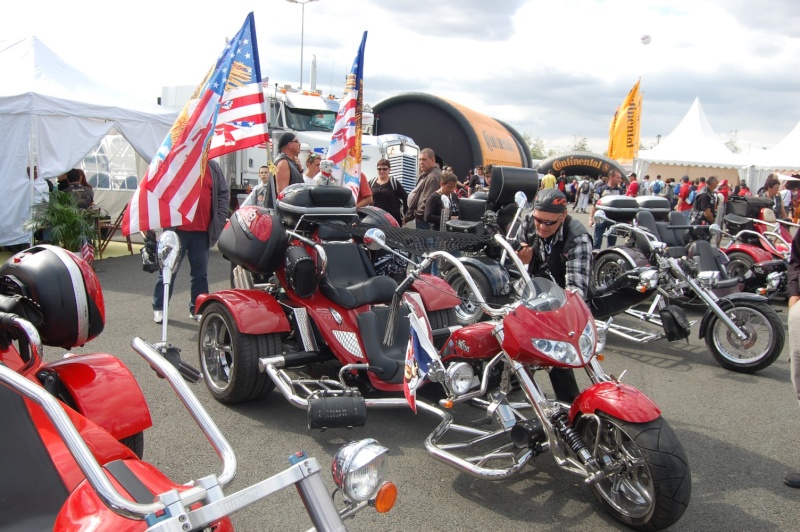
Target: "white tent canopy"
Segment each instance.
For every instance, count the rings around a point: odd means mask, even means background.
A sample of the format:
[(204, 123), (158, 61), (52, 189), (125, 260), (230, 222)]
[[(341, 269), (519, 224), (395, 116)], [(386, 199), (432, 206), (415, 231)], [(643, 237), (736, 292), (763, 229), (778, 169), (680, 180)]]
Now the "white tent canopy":
[(731, 168), (739, 170), (747, 165), (740, 155), (732, 153), (719, 138), (711, 126), (697, 97), (687, 113), (673, 131), (652, 149), (639, 151), (638, 156), (634, 163), (634, 170), (640, 175), (647, 173), (648, 166), (658, 164), (686, 167)]
[(148, 161), (154, 156), (177, 116), (176, 112), (127, 96), (94, 81), (62, 60), (35, 36), (16, 42), (0, 42), (0, 71), (7, 73), (0, 88), (0, 136), (4, 141), (0, 148), (0, 181), (4, 196), (4, 215), (0, 220), (0, 245), (25, 244), (31, 237), (21, 227), (29, 216), (33, 187), (25, 168), (36, 164), (40, 178), (55, 177), (74, 167), (108, 133), (115, 130), (127, 139), (139, 155)]
[(799, 122), (784, 139), (771, 149), (759, 151), (750, 155), (750, 163), (754, 166), (762, 169), (792, 171), (796, 172), (800, 171), (800, 122)]

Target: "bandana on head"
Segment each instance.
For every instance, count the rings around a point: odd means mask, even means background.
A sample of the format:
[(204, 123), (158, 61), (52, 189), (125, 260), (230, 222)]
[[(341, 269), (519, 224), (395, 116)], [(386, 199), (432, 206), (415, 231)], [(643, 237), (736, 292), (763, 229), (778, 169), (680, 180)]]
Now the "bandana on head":
[(534, 210), (552, 213), (562, 213), (567, 211), (567, 200), (565, 195), (558, 189), (544, 189), (539, 191), (534, 202)]

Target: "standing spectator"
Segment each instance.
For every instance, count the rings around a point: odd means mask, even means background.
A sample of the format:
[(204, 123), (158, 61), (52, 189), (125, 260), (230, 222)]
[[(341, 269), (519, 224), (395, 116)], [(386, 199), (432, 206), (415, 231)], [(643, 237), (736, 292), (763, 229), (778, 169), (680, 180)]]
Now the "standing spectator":
[(294, 184), (300, 184), (304, 183), (301, 167), (295, 161), (300, 152), (300, 142), (296, 137), (294, 133), (288, 132), (284, 132), (280, 137), (278, 146), (280, 154), (275, 160), (275, 174), (276, 188), (275, 192), (276, 196), (288, 186)]
[(429, 195), (426, 201), (424, 220), (429, 224), (430, 228), (437, 231), (441, 229), (442, 202), (441, 196), (448, 196), (451, 206), (451, 213), (457, 211), (458, 197), (456, 193), (457, 185), (457, 177), (452, 172), (444, 172), (441, 177), (440, 186), (436, 191)]
[(651, 184), (649, 180), (649, 175), (645, 175), (642, 180), (639, 187), (639, 191), (638, 196), (648, 196), (653, 195), (651, 189)]
[(661, 179), (661, 175), (657, 175), (656, 180), (652, 183), (650, 191), (652, 195), (658, 196), (665, 197), (666, 185)]
[[(608, 182), (597, 188), (594, 193), (594, 199), (591, 210), (589, 223), (590, 227), (594, 225), (593, 249), (600, 250), (602, 246), (603, 239), (603, 235), (606, 229), (615, 223), (610, 220), (600, 224), (595, 223), (594, 216), (597, 209), (597, 202), (604, 197), (614, 195), (622, 195), (622, 189), (620, 185), (622, 178), (622, 173), (613, 168), (609, 171)], [(609, 236), (608, 241), (608, 246), (614, 246), (616, 243), (616, 236)]]
[(585, 213), (589, 203), (591, 192), (591, 182), (589, 177), (585, 176), (578, 186), (578, 199), (576, 208), (578, 212)]
[(717, 196), (715, 191), (718, 181), (716, 177), (710, 176), (706, 181), (704, 187), (696, 192), (696, 196), (694, 200), (689, 222), (692, 225), (708, 225), (716, 222), (717, 210)]
[(77, 206), (81, 209), (86, 209), (92, 206), (94, 202), (93, 195), (93, 190), (80, 184), (80, 178), (82, 171), (78, 169), (71, 169), (67, 174), (67, 178), (68, 186), (65, 191), (75, 196), (77, 200)]
[[(201, 188), (199, 200), (193, 220), (174, 229), (180, 241), (180, 255), (169, 288), (169, 297), (171, 298), (177, 274), (183, 259), (188, 255), (190, 267), (190, 276), (191, 280), (189, 310), (190, 319), (199, 320), (200, 316), (195, 314), (195, 303), (198, 296), (209, 291), (207, 274), (209, 257), (209, 248), (215, 244), (228, 218), (229, 192), (227, 181), (217, 161), (209, 160), (203, 170), (203, 174), (199, 184)], [(162, 272), (160, 268), (153, 294), (154, 321), (160, 324), (163, 320), (164, 293)]]
[(729, 185), (728, 180), (722, 180), (717, 190), (718, 193), (722, 195), (724, 204), (725, 202), (726, 204), (730, 196), (731, 192)]
[(625, 191), (625, 195), (631, 197), (638, 197), (639, 193), (640, 186), (635, 173), (631, 173), (628, 177), (629, 177), (629, 183)]
[[(789, 297), (788, 306), (789, 310), (788, 317), (788, 331), (790, 350), (790, 373), (796, 399), (800, 402), (800, 305), (796, 305), (800, 298), (800, 230), (795, 235), (792, 242), (787, 277), (787, 293)], [(785, 484), (793, 488), (800, 488), (800, 474), (791, 472), (787, 474), (784, 480)]]
[(800, 187), (794, 186), (791, 190), (792, 214), (792, 222), (797, 224), (800, 219)]
[(271, 202), (268, 198), (270, 192), (270, 188), (269, 184), (270, 180), (269, 166), (264, 165), (259, 168), (259, 175), (260, 183), (253, 188), (245, 200), (241, 203), (241, 207), (252, 205), (267, 207)]
[(486, 181), (484, 172), (482, 166), (478, 166), (476, 170), (476, 174), (469, 179), (468, 184), (468, 188), (469, 186), (468, 194), (472, 194), (476, 192), (481, 191), (486, 187)]
[(738, 196), (747, 197), (752, 196), (752, 194), (749, 188), (746, 183), (742, 183), (740, 189), (738, 193)]
[(373, 197), (371, 188), (369, 183), (363, 171), (360, 175), (360, 180), (359, 189), (358, 193), (355, 198), (356, 200), (356, 207), (362, 207), (369, 206), (373, 204)]
[(436, 164), (435, 159), (435, 152), (430, 148), (424, 148), (420, 153), (419, 165), (421, 172), (415, 188), (408, 197), (408, 209), (404, 217), (404, 221), (408, 222), (412, 219), (416, 221), (416, 227), (420, 229), (429, 229), (430, 227), (428, 223), (424, 221), (424, 214), (427, 198), (432, 193), (440, 186), (441, 176), (441, 171)]
[(567, 181), (566, 172), (562, 170), (559, 175), (556, 186), (558, 189), (560, 191), (566, 195), (566, 183)]
[(670, 209), (674, 209), (676, 201), (675, 196), (675, 184), (673, 178), (668, 178), (664, 184), (663, 196), (668, 200), (670, 205)]
[(542, 178), (541, 183), (541, 188), (544, 189), (555, 188), (556, 184), (556, 177), (552, 174), (552, 170), (548, 170), (547, 174)]
[(684, 175), (682, 178), (682, 182), (678, 196), (676, 208), (677, 212), (682, 213), (686, 219), (688, 224), (689, 219), (689, 214), (692, 209), (692, 203), (690, 199), (693, 201), (692, 195), (693, 189), (688, 176)]
[(789, 181), (785, 181), (783, 185), (783, 189), (780, 193), (783, 202), (785, 217), (789, 219), (792, 215), (792, 192), (789, 186)]
[(309, 154), (306, 163), (306, 170), (303, 176), (304, 182), (307, 184), (315, 184), (315, 177), (319, 174), (320, 168), (321, 156), (318, 154), (313, 152)]
[(776, 217), (783, 219), (785, 219), (786, 215), (783, 201), (779, 192), (780, 186), (780, 182), (774, 174), (770, 174), (764, 185), (764, 197), (772, 201), (773, 203), (773, 209)]
[(403, 186), (400, 182), (390, 175), (391, 163), (386, 159), (380, 159), (377, 164), (378, 176), (370, 182), (373, 200), (373, 205), (386, 211), (392, 215), (397, 221), (399, 225), (402, 225), (402, 212), (407, 210), (407, 206), (408, 196)]

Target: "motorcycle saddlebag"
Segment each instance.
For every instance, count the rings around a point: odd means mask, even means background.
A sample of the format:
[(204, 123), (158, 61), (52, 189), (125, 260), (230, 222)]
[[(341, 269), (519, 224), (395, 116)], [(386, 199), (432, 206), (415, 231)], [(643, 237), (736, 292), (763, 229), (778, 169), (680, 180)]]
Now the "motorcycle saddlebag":
[(635, 216), (640, 211), (640, 206), (634, 197), (623, 196), (619, 195), (611, 195), (603, 197), (597, 201), (596, 208), (605, 212), (606, 216), (611, 220), (618, 223), (631, 223)]
[(687, 338), (690, 334), (691, 324), (686, 316), (685, 312), (679, 307), (674, 305), (670, 305), (660, 310), (660, 315), (664, 331), (669, 342)]
[(285, 259), (285, 268), (287, 281), (292, 290), (301, 298), (306, 298), (312, 296), (316, 291), (318, 284), (318, 277), (315, 262), (303, 246), (289, 246), (286, 252)]
[(288, 238), (279, 218), (273, 211), (257, 206), (247, 206), (237, 210), (232, 216), (220, 235), (217, 246), (225, 258), (235, 264), (255, 273), (270, 275), (276, 270), (284, 256)]

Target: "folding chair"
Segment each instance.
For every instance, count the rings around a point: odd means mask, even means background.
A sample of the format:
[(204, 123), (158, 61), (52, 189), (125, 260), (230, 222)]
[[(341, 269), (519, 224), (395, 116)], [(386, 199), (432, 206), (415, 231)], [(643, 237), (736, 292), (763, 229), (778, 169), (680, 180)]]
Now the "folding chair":
[[(127, 203), (114, 222), (107, 220), (98, 220), (98, 236), (99, 244), (97, 248), (99, 259), (102, 259), (103, 253), (115, 234), (120, 228), (124, 214), (128, 207)], [(133, 255), (133, 251), (130, 236), (125, 236), (128, 250)], [(106, 231), (105, 236), (103, 233), (104, 229)]]

